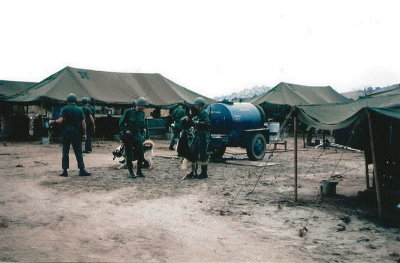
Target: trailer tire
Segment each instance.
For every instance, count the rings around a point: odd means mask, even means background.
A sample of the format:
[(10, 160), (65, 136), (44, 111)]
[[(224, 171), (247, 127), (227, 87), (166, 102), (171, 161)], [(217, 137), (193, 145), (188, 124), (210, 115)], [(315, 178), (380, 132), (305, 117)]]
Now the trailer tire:
[(266, 140), (264, 135), (260, 133), (256, 133), (252, 135), (251, 135), (248, 142), (246, 149), (247, 154), (250, 160), (255, 161), (261, 160), (264, 158), (266, 150)]

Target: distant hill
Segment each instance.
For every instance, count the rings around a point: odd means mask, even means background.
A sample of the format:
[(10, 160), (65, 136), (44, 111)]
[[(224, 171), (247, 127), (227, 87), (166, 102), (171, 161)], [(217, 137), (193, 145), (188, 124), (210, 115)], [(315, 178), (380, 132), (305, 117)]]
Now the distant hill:
[(213, 98), (217, 101), (221, 101), (225, 99), (232, 101), (238, 101), (241, 99), (248, 99), (262, 94), (270, 90), (272, 88), (265, 85), (260, 85), (262, 86), (254, 86), (251, 88), (247, 88), (240, 91), (229, 94), (224, 95), (215, 97)]
[(361, 97), (372, 94), (390, 90), (400, 87), (400, 84), (397, 84), (393, 85), (385, 87), (369, 87), (363, 90), (359, 90), (351, 91), (343, 93), (341, 94), (348, 98), (355, 100), (359, 99)]

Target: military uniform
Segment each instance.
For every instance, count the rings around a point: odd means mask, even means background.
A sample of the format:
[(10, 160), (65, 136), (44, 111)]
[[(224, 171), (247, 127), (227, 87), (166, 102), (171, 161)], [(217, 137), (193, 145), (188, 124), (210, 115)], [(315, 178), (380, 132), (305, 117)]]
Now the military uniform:
[(90, 117), (91, 116), (94, 118), (91, 107), (89, 106), (84, 106), (83, 105), (82, 110), (85, 116), (86, 125), (87, 137), (85, 143), (85, 152), (91, 152), (92, 150), (92, 140), (94, 132), (94, 127)]
[(180, 135), (181, 131), (182, 133), (182, 128), (181, 119), (186, 116), (186, 112), (183, 108), (179, 107), (177, 107), (177, 108), (173, 110), (172, 114), (171, 114), (174, 120), (173, 135), (170, 144), (170, 149), (173, 149), (173, 145), (174, 146), (177, 139), (179, 139)]
[(74, 104), (69, 104), (71, 105), (64, 106), (61, 111), (60, 116), (63, 120), (62, 139), (63, 148), (62, 146), (62, 168), (65, 170), (69, 168), (69, 154), (71, 143), (75, 154), (79, 169), (83, 170), (85, 167), (82, 154), (82, 121), (85, 120), (85, 116), (81, 108), (80, 108)]
[(211, 122), (208, 115), (204, 109), (203, 109), (198, 113), (197, 117), (193, 118), (193, 120), (195, 123), (195, 134), (192, 144), (190, 145), (192, 153), (193, 153), (197, 160), (202, 161), (200, 162), (206, 163), (208, 160), (208, 152), (207, 154), (210, 137), (210, 124)]
[[(198, 111), (197, 116), (192, 119), (195, 128), (194, 137), (190, 145), (190, 154), (192, 165), (192, 169), (190, 173), (186, 175), (183, 179), (189, 179), (193, 178), (202, 179), (208, 178), (207, 169), (208, 171), (208, 146), (210, 139), (210, 126), (211, 122), (209, 117), (207, 113), (204, 109), (205, 105), (205, 100), (200, 97), (195, 100), (195, 107)], [(201, 173), (197, 176), (197, 167), (199, 161), (201, 165)]]
[[(141, 175), (142, 174), (141, 170), (144, 159), (144, 151), (143, 146), (145, 123), (145, 116), (143, 111), (139, 111), (133, 108), (131, 108), (124, 113), (119, 122), (121, 137), (126, 146), (125, 148), (127, 160), (127, 165), (131, 175), (132, 173), (133, 166), (133, 153), (137, 159), (137, 166), (138, 174)], [(130, 130), (130, 134), (126, 133)]]

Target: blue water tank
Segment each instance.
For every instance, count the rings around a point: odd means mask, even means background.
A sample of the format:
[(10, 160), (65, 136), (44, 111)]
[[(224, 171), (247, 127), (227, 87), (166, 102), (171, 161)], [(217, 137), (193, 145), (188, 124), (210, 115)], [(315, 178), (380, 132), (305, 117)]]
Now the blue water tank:
[(263, 110), (261, 108), (254, 105), (250, 103), (237, 103), (224, 102), (220, 103), (215, 103), (210, 105), (206, 110), (210, 117), (211, 121), (211, 134), (229, 134), (233, 131), (253, 129), (258, 129), (263, 127), (265, 119)]

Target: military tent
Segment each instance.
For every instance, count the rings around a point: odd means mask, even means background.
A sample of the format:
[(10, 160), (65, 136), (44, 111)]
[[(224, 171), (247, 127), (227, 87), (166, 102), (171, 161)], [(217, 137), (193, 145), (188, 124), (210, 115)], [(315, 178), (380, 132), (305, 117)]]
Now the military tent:
[(321, 104), (330, 103), (338, 103), (350, 101), (351, 100), (336, 92), (331, 86), (307, 86), (287, 83), (281, 82), (276, 86), (272, 89), (264, 94), (254, 98), (249, 101), (250, 102), (257, 105), (263, 104), (265, 102), (273, 104), (288, 105), (292, 106), (299, 105)]
[[(191, 105), (195, 98), (202, 95), (185, 88), (179, 85), (159, 74), (129, 73), (120, 73), (99, 71), (66, 67), (42, 81), (15, 95), (8, 96), (7, 100), (14, 103), (33, 104), (43, 101), (53, 103), (64, 103), (68, 94), (72, 92), (79, 97), (88, 97), (93, 99), (97, 105), (127, 105), (140, 97), (145, 97), (148, 99), (150, 106), (154, 106), (166, 108), (174, 106), (182, 99)], [(207, 103), (213, 103), (212, 99), (203, 96)]]
[(338, 93), (331, 86), (307, 86), (287, 83), (281, 82), (271, 90), (248, 101), (251, 103), (262, 106), (268, 119), (273, 119), (277, 121), (282, 121), (289, 112), (292, 107), (298, 105), (311, 105), (315, 104), (338, 103), (349, 102), (351, 100)]
[(338, 103), (314, 105), (304, 105), (296, 106), (296, 110), (300, 121), (309, 126), (321, 129), (341, 129), (350, 126), (361, 117), (365, 114), (365, 108), (372, 108), (395, 109), (400, 109), (400, 94), (398, 95), (394, 95), (370, 97), (363, 97), (356, 101), (342, 103)]
[(14, 81), (0, 80), (0, 98), (3, 97), (11, 96), (11, 95), (19, 93), (23, 91), (34, 84), (36, 83), (34, 82), (30, 82)]
[[(362, 196), (371, 196), (371, 194), (376, 194), (380, 217), (383, 217), (383, 207), (393, 208), (400, 200), (400, 137), (397, 135), (400, 134), (400, 94), (393, 94), (384, 96), (369, 96), (361, 98), (356, 101), (344, 103), (319, 105), (303, 105), (294, 107), (294, 113), (298, 120), (309, 126), (322, 129), (348, 129), (347, 139), (348, 143), (355, 137), (359, 137), (358, 140), (362, 141), (366, 164), (366, 182), (367, 190), (359, 194)], [(369, 179), (368, 164), (373, 164), (373, 169), (374, 173), (372, 187)]]
[(400, 95), (400, 84), (396, 84), (398, 85), (393, 85), (386, 88), (383, 88), (378, 91), (368, 95), (370, 97), (379, 97), (391, 95)]

